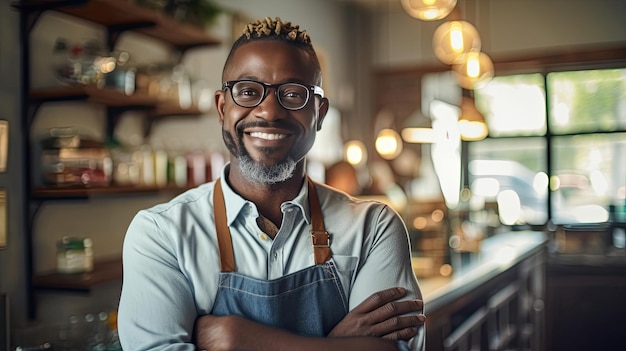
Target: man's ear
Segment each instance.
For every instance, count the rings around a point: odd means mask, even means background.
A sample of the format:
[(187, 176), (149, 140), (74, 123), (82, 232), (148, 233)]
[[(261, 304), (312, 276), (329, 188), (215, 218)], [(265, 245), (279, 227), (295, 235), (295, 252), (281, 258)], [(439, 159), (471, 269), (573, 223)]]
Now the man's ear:
[(225, 93), (223, 90), (219, 90), (215, 92), (214, 100), (215, 98), (215, 104), (218, 114), (220, 125), (223, 125), (224, 121), (224, 113), (225, 97)]
[(328, 111), (329, 107), (329, 100), (326, 98), (321, 98), (321, 99), (318, 110), (318, 114), (316, 124), (316, 131), (320, 131), (322, 127), (323, 121)]

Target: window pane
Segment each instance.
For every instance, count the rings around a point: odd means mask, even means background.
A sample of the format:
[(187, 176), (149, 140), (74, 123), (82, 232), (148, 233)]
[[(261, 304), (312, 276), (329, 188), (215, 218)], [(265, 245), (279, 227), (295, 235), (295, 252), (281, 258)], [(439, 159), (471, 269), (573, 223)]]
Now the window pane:
[(491, 139), (469, 143), (469, 183), (471, 191), (470, 208), (474, 211), (483, 211), (489, 208), (496, 208), (500, 223), (509, 225), (518, 224), (544, 224), (547, 220), (547, 199), (548, 177), (545, 171), (546, 164), (545, 151), (545, 140), (540, 137), (529, 137), (525, 138)]
[(489, 128), (489, 135), (493, 137), (502, 136), (521, 136), (544, 135), (546, 131), (546, 113), (544, 89), (544, 79), (541, 73), (498, 77), (494, 77), (485, 87), (475, 90), (475, 105), (484, 116)]
[(596, 70), (550, 73), (547, 77), (548, 91), (550, 106), (550, 125), (552, 133), (556, 134), (592, 131), (612, 131), (626, 128), (626, 69), (612, 69), (610, 70)]
[(552, 199), (553, 221), (558, 224), (603, 222), (608, 220), (609, 205), (614, 204), (624, 205), (625, 197), (626, 169), (626, 133), (616, 133), (614, 134), (599, 134), (555, 137), (553, 144), (554, 156), (552, 177), (550, 186), (553, 192)]

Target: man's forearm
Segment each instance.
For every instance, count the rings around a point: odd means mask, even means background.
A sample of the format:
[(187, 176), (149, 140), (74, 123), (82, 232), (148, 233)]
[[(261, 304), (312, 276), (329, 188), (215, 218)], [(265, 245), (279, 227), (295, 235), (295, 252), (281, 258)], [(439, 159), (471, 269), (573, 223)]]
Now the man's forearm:
[(203, 316), (196, 326), (196, 345), (198, 350), (221, 351), (290, 351), (296, 349), (302, 351), (335, 350), (342, 351), (356, 349), (366, 351), (370, 350), (375, 351), (397, 351), (396, 342), (378, 337), (308, 337), (299, 335), (251, 321), (238, 316), (226, 316), (222, 317), (210, 316)]

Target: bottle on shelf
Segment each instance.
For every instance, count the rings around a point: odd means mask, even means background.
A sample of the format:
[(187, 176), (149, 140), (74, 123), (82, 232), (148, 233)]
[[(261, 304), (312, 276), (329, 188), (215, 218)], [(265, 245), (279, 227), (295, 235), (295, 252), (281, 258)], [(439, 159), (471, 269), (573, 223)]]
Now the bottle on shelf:
[(136, 85), (136, 69), (127, 65), (130, 58), (130, 53), (123, 51), (115, 51), (110, 54), (114, 63), (114, 67), (104, 78), (104, 86), (118, 90), (129, 96), (135, 93)]

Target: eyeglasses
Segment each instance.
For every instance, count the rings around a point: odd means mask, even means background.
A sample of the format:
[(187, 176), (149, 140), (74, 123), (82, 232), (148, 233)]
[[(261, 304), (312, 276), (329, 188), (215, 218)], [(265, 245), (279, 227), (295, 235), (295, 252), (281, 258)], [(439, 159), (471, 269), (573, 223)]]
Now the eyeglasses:
[(281, 106), (288, 110), (300, 110), (307, 104), (312, 94), (323, 97), (324, 92), (321, 87), (313, 85), (306, 85), (295, 83), (269, 84), (251, 80), (236, 80), (234, 81), (229, 81), (223, 84), (222, 90), (230, 89), (232, 100), (239, 106), (249, 108), (256, 107), (264, 100), (267, 95), (269, 88), (274, 88), (278, 100)]

